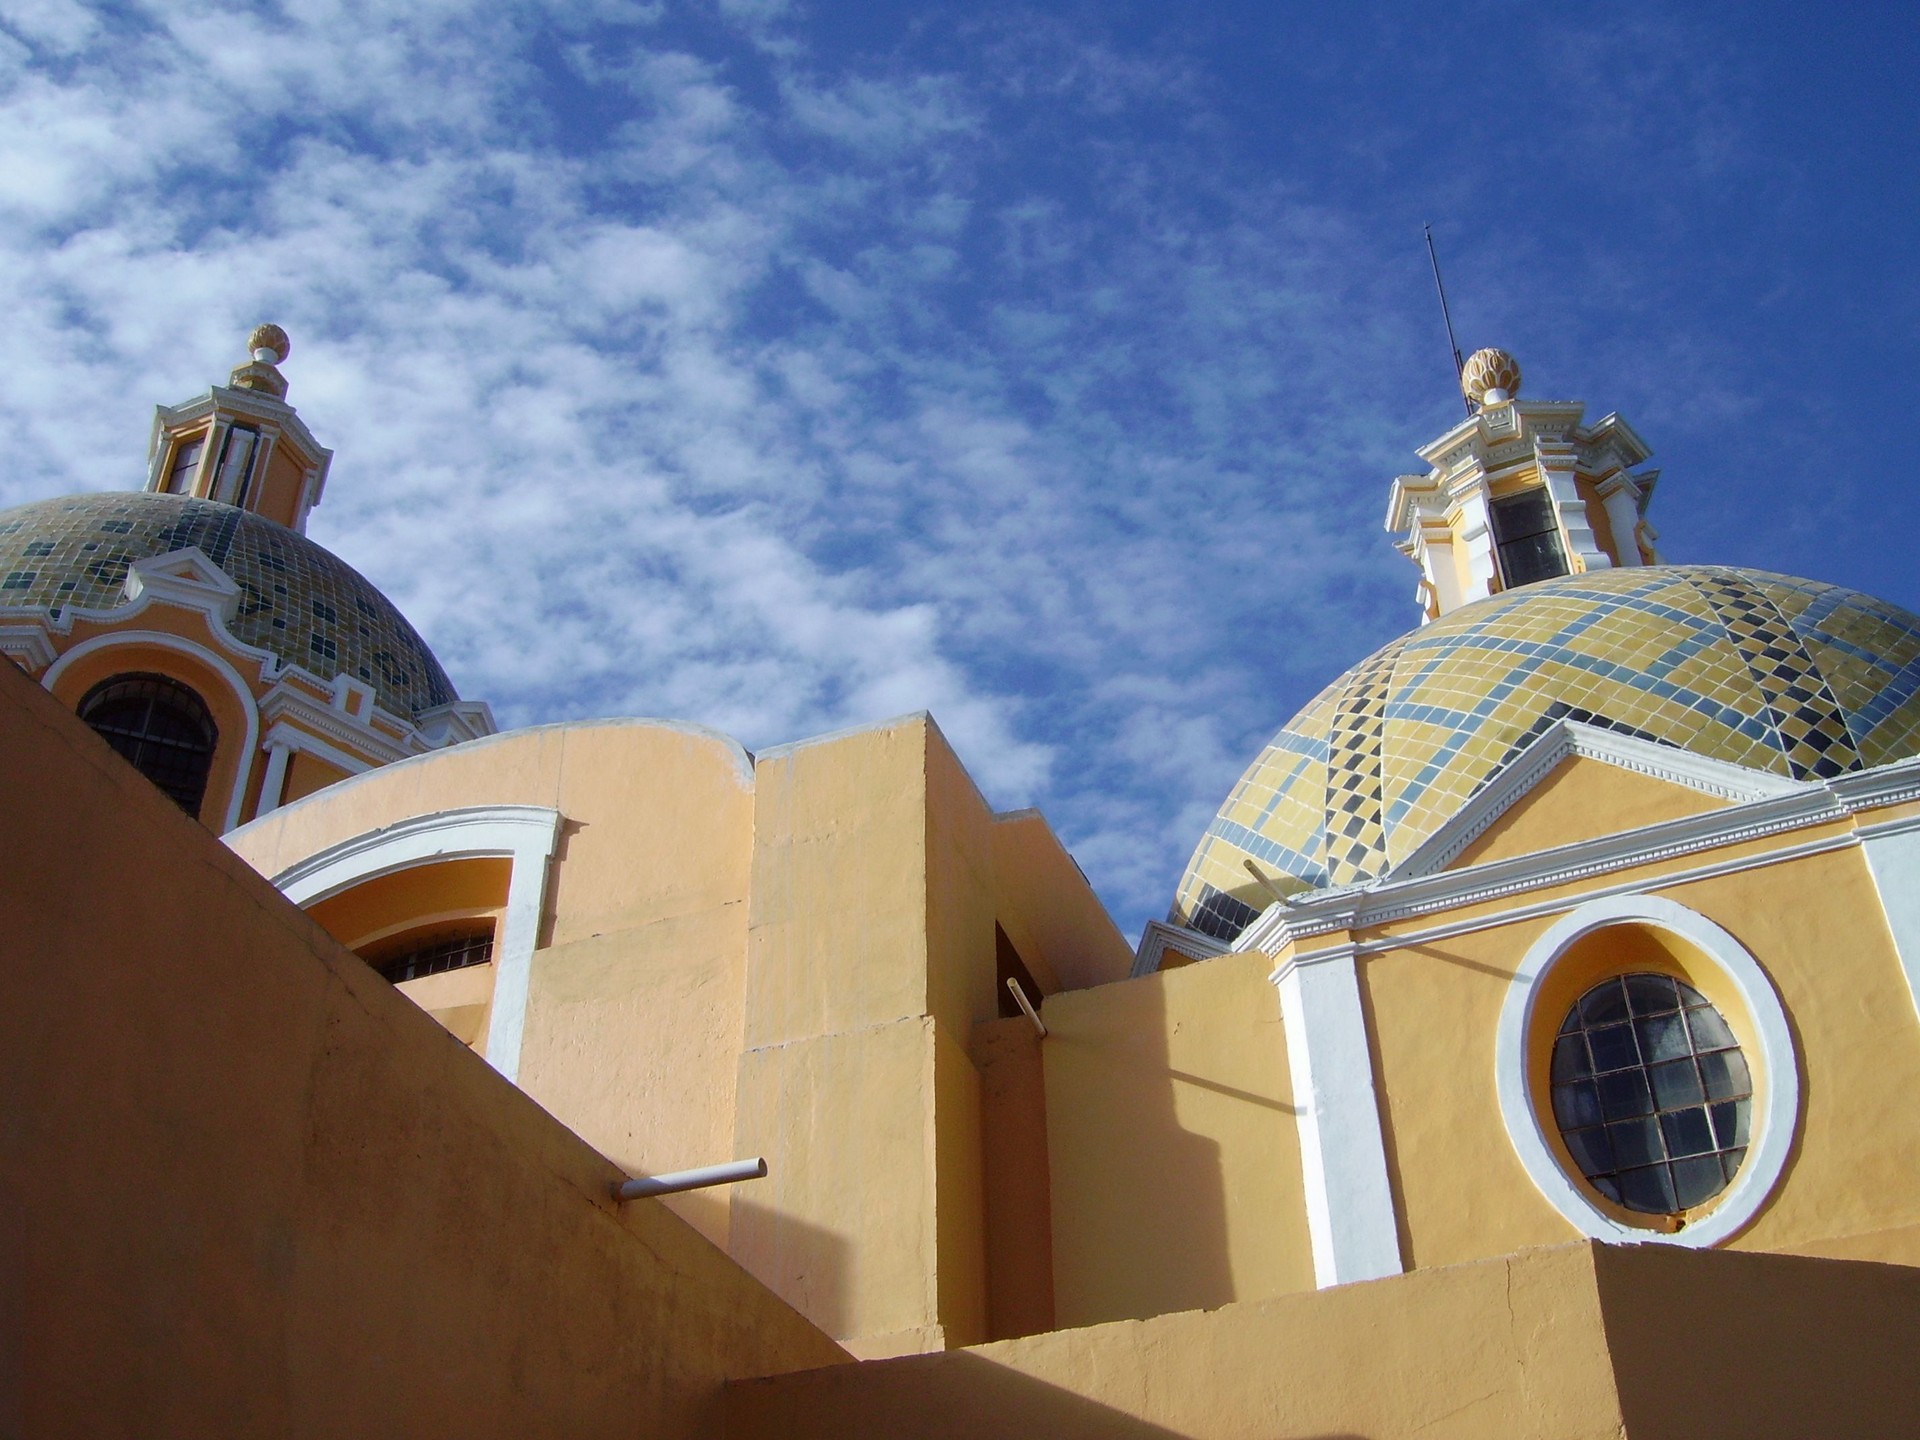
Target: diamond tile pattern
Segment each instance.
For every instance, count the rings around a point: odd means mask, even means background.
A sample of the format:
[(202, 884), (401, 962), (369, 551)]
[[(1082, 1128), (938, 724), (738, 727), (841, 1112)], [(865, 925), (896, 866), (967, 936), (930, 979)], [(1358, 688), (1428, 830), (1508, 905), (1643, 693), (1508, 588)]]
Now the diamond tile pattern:
[(1748, 570), (1690, 566), (1631, 568), (1560, 577), (1468, 606), (1393, 642), (1328, 687), (1278, 733), (1235, 787), (1190, 861), (1171, 915), (1230, 939), (1268, 899), (1244, 867), (1250, 857), (1283, 886), (1302, 890), (1375, 879), (1425, 841), (1531, 739), (1563, 715), (1796, 780), (1820, 778), (1920, 754), (1920, 616), (1840, 587)]
[(319, 545), (270, 520), (224, 504), (179, 496), (123, 492), (64, 497), (0, 512), (0, 607), (108, 609), (122, 602), (124, 581), (132, 562), (196, 545), (242, 589), (230, 630), (242, 642), (263, 648), (327, 680), (344, 671), (373, 686), (383, 708), (406, 718), (458, 698), (441, 665), (404, 617), (367, 579)]

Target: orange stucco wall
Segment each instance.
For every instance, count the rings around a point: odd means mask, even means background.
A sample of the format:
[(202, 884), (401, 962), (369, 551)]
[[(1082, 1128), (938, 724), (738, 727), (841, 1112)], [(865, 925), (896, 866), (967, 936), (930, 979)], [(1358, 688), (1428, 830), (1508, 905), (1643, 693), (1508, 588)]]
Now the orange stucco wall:
[(0, 974), (0, 1095), (10, 1096), (0, 1155), (0, 1432), (21, 1435), (712, 1435), (724, 1379), (837, 1360), (833, 1345), (657, 1202), (616, 1205), (607, 1193), (618, 1173), (330, 939), (22, 676), (0, 666), (0, 801), (14, 861), (0, 873), (0, 915), (11, 958)]

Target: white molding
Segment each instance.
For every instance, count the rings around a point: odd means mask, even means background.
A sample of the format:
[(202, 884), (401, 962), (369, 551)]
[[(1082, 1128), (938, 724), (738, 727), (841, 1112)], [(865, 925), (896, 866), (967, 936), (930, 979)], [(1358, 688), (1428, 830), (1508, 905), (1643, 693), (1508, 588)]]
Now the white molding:
[(293, 683), (297, 677), (325, 686), (299, 667), (291, 666), (260, 700), (261, 714), (270, 727), (290, 721), (315, 735), (327, 738), (344, 747), (357, 747), (367, 763), (388, 764), (420, 754), (427, 746), (409, 726), (405, 732), (413, 744), (397, 743), (370, 723), (379, 708), (371, 706), (364, 721), (343, 708), (312, 699)]
[(1710, 758), (1564, 717), (1546, 729), (1513, 758), (1462, 808), (1383, 878), (1388, 881), (1425, 877), (1441, 871), (1566, 760), (1575, 757), (1586, 758), (1723, 799), (1741, 802), (1812, 791), (1819, 787)]
[(127, 602), (139, 602), (143, 596), (152, 596), (152, 601), (206, 614), (211, 624), (217, 616), (219, 630), (232, 618), (241, 588), (195, 545), (132, 562), (122, 587)]
[[(1864, 811), (1920, 799), (1920, 757), (1820, 782), (1783, 782), (1784, 792), (1716, 810), (1534, 852), (1425, 876), (1387, 877), (1366, 884), (1305, 893), (1267, 908), (1233, 943), (1235, 952), (1258, 950), (1274, 955), (1286, 946), (1335, 929), (1369, 927), (1444, 910), (1486, 903), (1530, 890), (1553, 887), (1855, 816)], [(1789, 856), (1857, 844), (1870, 827), (1861, 826), (1859, 833), (1683, 872), (1693, 879), (1771, 864)], [(1655, 881), (1663, 887), (1682, 882), (1677, 875)], [(1778, 777), (1757, 776), (1758, 780), (1776, 784)]]
[(47, 634), (45, 625), (37, 618), (19, 623), (0, 622), (0, 651), (31, 672), (53, 663), (58, 654)]
[(429, 708), (418, 713), (415, 728), (423, 743), (432, 748), (441, 748), (496, 734), (497, 727), (489, 705), (482, 701), (456, 701), (448, 704)]
[(229, 688), (239, 702), (244, 718), (244, 734), (232, 790), (221, 830), (223, 834), (238, 827), (259, 741), (260, 717), (252, 692), (242, 676), (227, 660), (196, 642), (165, 632), (119, 629), (94, 637), (67, 650), (47, 669), (39, 682), (50, 694), (62, 676), (78, 661), (102, 650), (135, 645), (148, 645), (188, 655), (211, 669)]
[(521, 805), (460, 808), (418, 816), (342, 841), (286, 868), (272, 878), (273, 885), (302, 909), (374, 878), (423, 865), (464, 858), (508, 858), (511, 862), (508, 899), (494, 947), (494, 984), (487, 1037), (487, 1061), (507, 1079), (517, 1081), (530, 987), (531, 965), (544, 904), (549, 866), (562, 819), (557, 810)]
[[(1662, 896), (1637, 894), (1591, 901), (1573, 909), (1531, 945), (1508, 989), (1497, 1031), (1494, 1061), (1501, 1112), (1508, 1136), (1533, 1182), (1550, 1204), (1583, 1235), (1611, 1243), (1664, 1243), (1690, 1248), (1707, 1248), (1728, 1239), (1750, 1222), (1779, 1182), (1791, 1148), (1799, 1111), (1800, 1078), (1787, 1016), (1765, 971), (1727, 931), (1698, 913)], [(1565, 951), (1579, 938), (1596, 930), (1621, 923), (1635, 923), (1666, 931), (1689, 943), (1718, 968), (1739, 993), (1753, 1025), (1754, 1053), (1748, 1057), (1764, 1088), (1753, 1104), (1748, 1151), (1736, 1178), (1705, 1216), (1673, 1234), (1623, 1223), (1600, 1211), (1586, 1188), (1558, 1159), (1544, 1130), (1545, 1100), (1532, 1094), (1528, 1074), (1528, 1043), (1542, 982)]]
[[(1859, 828), (1856, 832), (1808, 840), (1757, 855), (1739, 856), (1655, 877), (1632, 879), (1571, 896), (1559, 896), (1498, 911), (1478, 914), (1416, 930), (1353, 944), (1361, 956), (1431, 944), (1493, 928), (1564, 914), (1592, 900), (1681, 888), (1698, 882), (1852, 848), (1878, 836), (1920, 832), (1920, 814)], [(1344, 944), (1315, 951), (1300, 951), (1293, 958), (1303, 962), (1344, 949)]]
[[(247, 644), (233, 635), (211, 589), (165, 583), (169, 576), (161, 569), (158, 585), (143, 583), (134, 598), (125, 598), (108, 609), (60, 607), (58, 618), (41, 621), (49, 635), (69, 636), (77, 622), (116, 627), (128, 625), (142, 618), (151, 607), (158, 605), (187, 611), (203, 618), (211, 634), (230, 655), (257, 667), (258, 681), (266, 684), (290, 666), (271, 650)], [(196, 547), (188, 547), (136, 563), (156, 567)], [(90, 645), (105, 637), (97, 637), (84, 643)]]
[(1862, 847), (1916, 1011), (1920, 1013), (1920, 823), (1896, 832), (1889, 826), (1879, 826), (1863, 839)]
[(1285, 965), (1272, 979), (1279, 994), (1298, 1129), (1304, 1192), (1316, 1281), (1319, 1288), (1399, 1274), (1404, 1270), (1374, 1079), (1373, 1060), (1358, 983), (1356, 954), (1350, 946)]
[(1229, 952), (1231, 948), (1228, 943), (1198, 931), (1166, 922), (1149, 920), (1144, 926), (1129, 978), (1137, 978), (1159, 972), (1168, 950), (1189, 956), (1193, 960), (1204, 960)]
[(365, 773), (380, 762), (353, 754), (282, 719), (268, 726), (263, 737), (263, 747), (269, 750), (279, 747), (291, 753), (303, 753), (347, 771), (349, 776)]

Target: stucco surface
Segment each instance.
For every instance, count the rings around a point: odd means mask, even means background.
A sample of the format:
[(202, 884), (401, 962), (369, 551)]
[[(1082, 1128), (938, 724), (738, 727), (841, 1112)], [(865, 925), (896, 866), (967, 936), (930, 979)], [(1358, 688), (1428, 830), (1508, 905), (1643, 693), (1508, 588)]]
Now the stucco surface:
[(1137, 980), (1049, 997), (1042, 1013), (1051, 1033), (1043, 1045), (1053, 1220), (1053, 1262), (1056, 1323), (1072, 1326), (1264, 1297), (1313, 1286), (1299, 1158), (1299, 1143), (1283, 1030), (1266, 956), (1226, 956)]
[(21, 675), (0, 665), (0, 809), (8, 818), (13, 861), (0, 875), (0, 916), (11, 957), (0, 975), (0, 1094), (32, 1100), (7, 1107), (0, 1149), (0, 1433), (38, 1436), (712, 1434), (722, 1379), (838, 1360), (834, 1345), (658, 1203), (612, 1203), (614, 1169), (324, 934)]

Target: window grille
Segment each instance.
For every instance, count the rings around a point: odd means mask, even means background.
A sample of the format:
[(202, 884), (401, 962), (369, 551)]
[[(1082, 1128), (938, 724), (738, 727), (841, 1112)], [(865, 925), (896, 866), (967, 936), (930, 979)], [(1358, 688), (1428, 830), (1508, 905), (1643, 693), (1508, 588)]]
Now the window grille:
[(394, 984), (490, 962), (493, 948), (493, 932), (490, 924), (485, 929), (449, 936), (444, 933), (405, 941), (399, 950), (365, 956), (378, 973)]
[(1545, 486), (1536, 486), (1511, 495), (1492, 500), (1489, 507), (1504, 584), (1510, 589), (1569, 573), (1551, 498)]
[(112, 677), (92, 689), (80, 704), (78, 716), (190, 815), (199, 816), (218, 739), (217, 727), (201, 697), (180, 683), (159, 675), (136, 674)]

